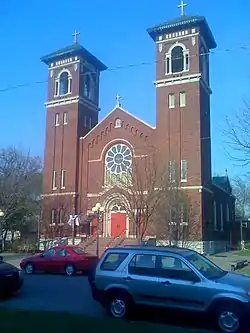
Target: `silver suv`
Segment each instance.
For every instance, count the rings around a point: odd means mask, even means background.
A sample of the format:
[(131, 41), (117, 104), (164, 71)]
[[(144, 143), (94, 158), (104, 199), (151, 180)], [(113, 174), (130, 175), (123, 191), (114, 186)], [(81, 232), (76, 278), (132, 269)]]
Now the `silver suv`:
[(126, 247), (109, 248), (105, 251), (98, 264), (89, 275), (89, 279), (93, 298), (104, 306), (108, 311), (110, 315), (116, 318), (126, 318), (135, 305), (142, 305), (206, 312), (212, 315), (218, 328), (223, 332), (232, 333), (242, 333), (247, 325), (247, 319), (250, 313), (250, 277), (230, 272), (224, 271), (204, 256), (192, 250), (176, 247), (163, 247), (132, 246)]

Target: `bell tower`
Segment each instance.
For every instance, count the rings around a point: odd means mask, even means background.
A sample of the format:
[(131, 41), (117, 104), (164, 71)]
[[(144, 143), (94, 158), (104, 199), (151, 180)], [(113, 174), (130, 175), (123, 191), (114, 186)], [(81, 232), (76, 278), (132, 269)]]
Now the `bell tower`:
[[(72, 204), (72, 197), (76, 198), (78, 189), (77, 191), (79, 137), (83, 136), (95, 126), (98, 121), (99, 105), (99, 84), (100, 72), (108, 68), (92, 54), (77, 42), (79, 33), (76, 30), (73, 35), (74, 39), (73, 44), (42, 57), (41, 59), (48, 67), (48, 95), (46, 104), (46, 128), (45, 143), (44, 166), (44, 178), (43, 189), (44, 197), (50, 197), (57, 196), (61, 198), (66, 198), (70, 195), (70, 211), (77, 210), (74, 201)], [(65, 200), (63, 199), (59, 206), (65, 206)], [(56, 210), (59, 208), (52, 205), (50, 210)]]
[(186, 16), (184, 10), (186, 5), (182, 0), (179, 6), (181, 10), (181, 16), (177, 18), (148, 29), (149, 34), (156, 44), (156, 99), (157, 105), (156, 134), (161, 152), (161, 156), (165, 156), (168, 161), (178, 169), (180, 181), (186, 186), (202, 186), (211, 182), (211, 149), (210, 126), (210, 97), (211, 91), (209, 77), (209, 50), (216, 47), (216, 43), (205, 18), (201, 16)]

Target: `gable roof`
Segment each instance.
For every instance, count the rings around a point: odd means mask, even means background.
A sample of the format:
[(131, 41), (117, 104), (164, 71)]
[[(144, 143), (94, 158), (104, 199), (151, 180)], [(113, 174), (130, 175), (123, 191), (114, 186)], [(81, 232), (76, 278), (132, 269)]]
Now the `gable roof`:
[(143, 124), (149, 128), (151, 130), (155, 130), (156, 127), (151, 125), (137, 117), (120, 106), (116, 106), (111, 112), (107, 114), (104, 118), (93, 127), (85, 136), (79, 138), (82, 140), (84, 139), (104, 122), (110, 115), (116, 111), (120, 111), (133, 118), (137, 121)]
[(214, 176), (216, 177), (212, 177), (212, 181), (213, 185), (214, 185), (221, 188), (222, 189), (228, 192), (228, 193), (232, 193), (232, 189), (228, 176)]

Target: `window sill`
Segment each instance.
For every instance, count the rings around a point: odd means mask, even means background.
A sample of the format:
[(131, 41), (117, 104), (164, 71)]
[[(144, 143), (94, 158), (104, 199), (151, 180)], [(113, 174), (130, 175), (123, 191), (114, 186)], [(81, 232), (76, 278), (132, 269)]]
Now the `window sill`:
[(181, 183), (187, 183), (187, 179), (183, 179), (182, 181), (181, 179)]
[(60, 126), (59, 122), (58, 124), (55, 124), (55, 128), (56, 127)]
[(67, 125), (68, 123), (69, 122), (65, 122), (64, 124), (63, 122), (63, 125)]
[(53, 187), (52, 189), (53, 191), (57, 190), (57, 187)]
[(174, 72), (166, 73), (165, 71), (165, 76), (176, 75), (178, 75), (189, 72), (189, 70), (185, 70), (178, 72), (176, 72), (172, 73)]
[(54, 94), (54, 98), (62, 97), (66, 97), (72, 94), (72, 92), (67, 92), (69, 93), (63, 94), (59, 95), (61, 94), (55, 95)]
[(62, 186), (61, 189), (64, 190), (65, 188), (65, 186)]
[(169, 109), (175, 109), (175, 106), (169, 106)]

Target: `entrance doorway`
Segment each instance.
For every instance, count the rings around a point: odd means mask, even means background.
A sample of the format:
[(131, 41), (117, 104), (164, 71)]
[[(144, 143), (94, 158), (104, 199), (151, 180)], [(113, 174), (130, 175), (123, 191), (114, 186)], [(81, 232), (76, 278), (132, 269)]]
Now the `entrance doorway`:
[(124, 206), (123, 206), (119, 204), (115, 204), (111, 209), (111, 237), (117, 237), (126, 232), (127, 219), (127, 215)]

